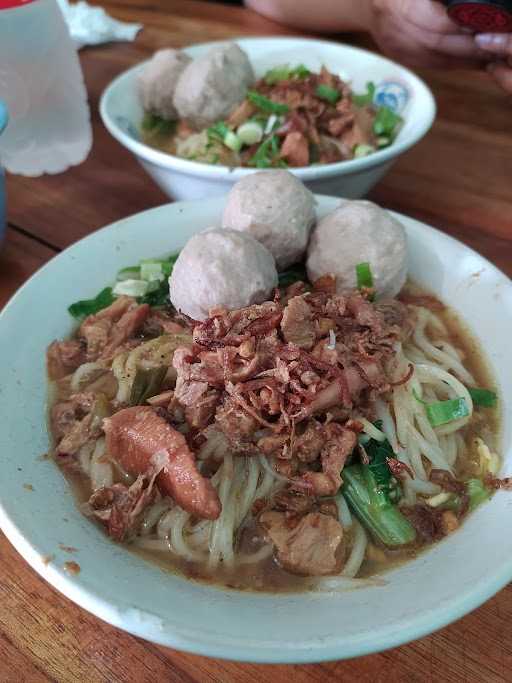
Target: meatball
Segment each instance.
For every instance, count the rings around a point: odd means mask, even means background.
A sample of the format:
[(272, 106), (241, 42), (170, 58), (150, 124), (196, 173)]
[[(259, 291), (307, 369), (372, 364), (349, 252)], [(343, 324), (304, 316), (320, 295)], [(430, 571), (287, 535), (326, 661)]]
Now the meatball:
[(336, 278), (338, 293), (344, 293), (357, 287), (356, 264), (369, 261), (377, 294), (381, 296), (394, 297), (405, 283), (407, 271), (407, 256), (406, 237), (404, 227), (386, 211), (369, 201), (346, 201), (319, 222), (310, 240), (306, 265), (309, 279), (313, 281), (326, 274), (333, 274)]
[(276, 260), (277, 266), (281, 270), (301, 260), (307, 247), (311, 229), (315, 221), (315, 202), (313, 194), (293, 175), (285, 170), (269, 170), (248, 175), (236, 183), (229, 193), (222, 220), (222, 225), (238, 231), (247, 232), (268, 248)]
[(205, 54), (197, 58), (188, 65), (179, 78), (174, 95), (174, 104), (181, 118), (185, 119), (192, 125), (198, 128), (205, 127), (228, 116), (234, 108), (245, 98), (248, 86), (254, 81), (254, 74), (247, 55), (234, 42), (214, 47)]
[(175, 308), (196, 320), (203, 320), (207, 318), (211, 309), (218, 306), (232, 310), (268, 300), (278, 282), (278, 278), (274, 260), (269, 251), (249, 235), (230, 230), (218, 228), (208, 230), (192, 237), (187, 243), (179, 255), (169, 279), (170, 299)]
[(138, 92), (144, 110), (148, 111), (168, 120), (175, 120), (178, 116), (173, 103), (174, 93), (178, 79), (185, 68), (192, 61), (189, 56), (180, 51), (172, 49), (164, 49), (156, 52), (144, 68), (138, 79)]

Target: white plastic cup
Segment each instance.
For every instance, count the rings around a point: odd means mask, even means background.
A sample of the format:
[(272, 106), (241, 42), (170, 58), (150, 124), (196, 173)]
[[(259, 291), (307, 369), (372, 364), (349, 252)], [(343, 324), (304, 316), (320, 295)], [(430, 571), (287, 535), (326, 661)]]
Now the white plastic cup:
[(93, 144), (86, 90), (78, 57), (62, 14), (55, 0), (0, 0), (0, 99), (6, 101), (11, 122), (0, 140), (0, 159), (9, 172), (32, 176), (48, 173), (58, 173), (85, 160)]

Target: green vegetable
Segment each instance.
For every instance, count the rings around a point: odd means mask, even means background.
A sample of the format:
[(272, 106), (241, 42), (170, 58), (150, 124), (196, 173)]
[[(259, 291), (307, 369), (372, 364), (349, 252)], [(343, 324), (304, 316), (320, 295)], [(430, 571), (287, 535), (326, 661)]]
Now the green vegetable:
[(497, 394), (493, 391), (487, 389), (481, 388), (468, 388), (468, 391), (475, 405), (485, 407), (495, 407), (497, 402)]
[[(147, 294), (150, 289), (150, 284), (148, 281), (140, 279), (127, 279), (116, 283), (113, 290), (113, 294), (116, 296), (120, 296), (124, 295), (136, 298), (142, 297)], [(151, 288), (152, 290), (159, 286), (157, 282), (155, 287)]]
[(375, 84), (372, 82), (367, 82), (367, 92), (363, 94), (352, 94), (352, 100), (355, 105), (359, 107), (370, 106), (373, 104), (376, 88)]
[(254, 121), (247, 121), (239, 126), (237, 130), (237, 134), (242, 143), (248, 145), (259, 143), (262, 139), (264, 131), (262, 126), (258, 122)]
[(467, 416), (469, 415), (469, 411), (466, 400), (462, 397), (425, 404), (426, 413), (430, 423), (434, 427), (442, 425)]
[(160, 262), (156, 261), (146, 260), (148, 261), (142, 261), (140, 267), (140, 279), (145, 280), (149, 282), (153, 282), (155, 281), (159, 282), (165, 279), (165, 276), (163, 272), (162, 267)]
[(413, 542), (416, 536), (415, 529), (397, 507), (391, 501), (387, 489), (379, 484), (379, 478), (384, 472), (378, 468), (359, 464), (355, 464), (343, 469), (343, 485), (341, 490), (350, 508), (366, 529), (376, 538), (387, 546), (392, 547), (399, 547)]
[(373, 125), (373, 131), (376, 136), (384, 136), (393, 139), (399, 125), (402, 121), (402, 118), (397, 114), (387, 107), (382, 106), (378, 110)]
[(298, 281), (307, 281), (307, 275), (305, 267), (303, 264), (298, 264), (283, 271), (278, 274), (279, 281), (278, 283), (280, 288), (285, 288)]
[(176, 125), (176, 121), (170, 121), (149, 112), (146, 112), (141, 123), (141, 127), (144, 132), (155, 134), (170, 134), (174, 132)]
[(317, 97), (328, 102), (334, 106), (341, 98), (341, 93), (336, 89), (331, 87), (324, 84), (321, 84), (317, 86), (315, 93)]
[(237, 152), (241, 149), (242, 145), (242, 141), (237, 134), (229, 130), (224, 139), (224, 145), (233, 151)]
[(356, 265), (356, 269), (357, 285), (358, 289), (365, 288), (373, 288), (373, 278), (369, 262), (363, 262)]
[(390, 145), (392, 141), (389, 137), (385, 136), (381, 136), (376, 139), (376, 141), (378, 148), (382, 148), (386, 147)]
[(279, 141), (277, 135), (273, 135), (261, 143), (261, 144), (249, 161), (249, 166), (255, 166), (258, 168), (270, 168), (276, 160), (279, 153)]
[(129, 279), (141, 279), (140, 270), (140, 266), (131, 266), (122, 269), (118, 272), (117, 277), (117, 281), (121, 281)]
[(374, 146), (365, 144), (360, 144), (355, 146), (354, 151), (354, 158), (360, 158), (368, 156), (376, 151)]
[(94, 298), (86, 300), (81, 300), (76, 302), (69, 306), (68, 310), (71, 315), (77, 319), (92, 315), (105, 308), (111, 305), (114, 301), (113, 291), (111, 287), (106, 287)]
[(164, 365), (151, 368), (137, 368), (130, 395), (130, 406), (143, 405), (148, 399), (160, 393), (161, 387), (168, 368)]
[(434, 427), (439, 426), (470, 415), (466, 400), (462, 397), (429, 403), (421, 399), (413, 389), (413, 394), (417, 401), (421, 403), (425, 406), (425, 410), (430, 423)]
[(209, 141), (219, 141), (223, 143), (226, 136), (230, 131), (229, 127), (225, 123), (221, 121), (214, 124), (207, 129), (207, 134)]
[(480, 479), (473, 478), (475, 479), (470, 479), (465, 482), (466, 490), (469, 497), (469, 511), (473, 510), (482, 503), (486, 501), (490, 498), (491, 492), (483, 483)]
[(269, 85), (273, 85), (282, 80), (289, 80), (294, 78), (299, 79), (307, 78), (310, 74), (310, 70), (302, 64), (301, 64), (296, 67), (292, 68), (287, 64), (279, 65), (267, 71), (264, 77), (265, 83)]
[[(467, 494), (469, 498), (469, 505), (468, 510), (472, 511), (481, 504), (489, 499), (491, 495), (491, 490), (485, 486), (481, 479), (473, 478), (468, 480), (464, 483)], [(459, 495), (452, 495), (448, 501), (440, 506), (443, 509), (449, 509), (458, 513), (461, 510), (462, 500)]]
[(289, 109), (288, 105), (275, 102), (255, 91), (249, 91), (247, 95), (247, 99), (258, 108), (267, 113), (281, 115), (288, 113)]

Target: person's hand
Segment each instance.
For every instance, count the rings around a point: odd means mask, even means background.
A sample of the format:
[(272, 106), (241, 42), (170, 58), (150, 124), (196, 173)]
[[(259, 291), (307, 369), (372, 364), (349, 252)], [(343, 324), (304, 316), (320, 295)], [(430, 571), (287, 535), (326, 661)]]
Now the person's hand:
[(489, 72), (502, 88), (506, 91), (512, 94), (512, 34), (479, 34), (475, 36), (475, 43), (488, 52), (503, 58), (502, 61), (491, 62), (487, 67)]
[(473, 36), (465, 32), (450, 20), (443, 5), (429, 0), (370, 0), (372, 4), (372, 21), (371, 32), (380, 49), (389, 56), (401, 62), (417, 67), (437, 67), (437, 68), (474, 66), (489, 57), (475, 41)]

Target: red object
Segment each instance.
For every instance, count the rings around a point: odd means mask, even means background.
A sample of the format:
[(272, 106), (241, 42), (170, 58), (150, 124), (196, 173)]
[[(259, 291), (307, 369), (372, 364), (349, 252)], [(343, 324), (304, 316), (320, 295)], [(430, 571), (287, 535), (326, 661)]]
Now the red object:
[(466, 1), (449, 3), (448, 11), (449, 15), (453, 21), (460, 25), (480, 33), (512, 32), (512, 11), (509, 7), (509, 3), (499, 3), (502, 4), (507, 4), (507, 7), (500, 6), (492, 2)]
[(36, 0), (0, 0), (0, 10), (13, 8), (18, 7), (34, 2)]

